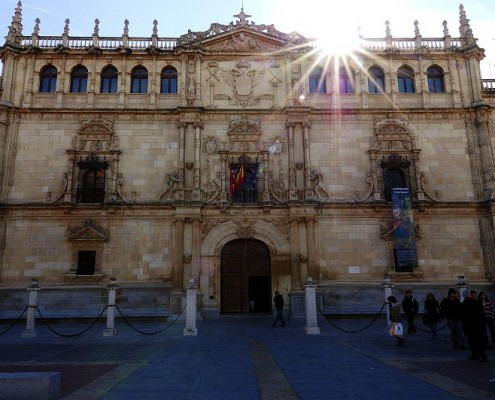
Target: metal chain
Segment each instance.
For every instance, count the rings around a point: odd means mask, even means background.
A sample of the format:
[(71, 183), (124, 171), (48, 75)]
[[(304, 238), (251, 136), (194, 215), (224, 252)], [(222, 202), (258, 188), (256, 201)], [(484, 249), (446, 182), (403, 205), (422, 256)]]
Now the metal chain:
[(124, 322), (131, 328), (137, 332), (144, 335), (150, 336), (154, 336), (163, 333), (173, 326), (178, 320), (179, 318), (183, 313), (186, 307), (187, 306), (184, 306), (180, 313), (177, 316), (172, 322), (172, 323), (157, 331), (151, 332), (149, 332), (143, 331), (135, 327), (124, 315), (118, 306), (119, 305), (115, 305), (116, 308)]
[(46, 320), (46, 319), (41, 312), (40, 308), (36, 306), (38, 313), (39, 313), (41, 322), (53, 333), (59, 336), (68, 338), (75, 337), (82, 335), (86, 333), (96, 325), (96, 324), (100, 319), (105, 311), (108, 307), (108, 305), (106, 305), (96, 318), (88, 327), (84, 329), (80, 332), (72, 334), (65, 334), (58, 331), (51, 327)]
[(11, 325), (2, 331), (0, 332), (0, 336), (7, 333), (9, 331), (21, 320), (28, 307), (26, 306), (18, 317), (15, 319)]
[(382, 307), (369, 324), (362, 328), (357, 330), (348, 330), (340, 327), (336, 325), (328, 319), (326, 317), (323, 313), (319, 307), (318, 306), (318, 310), (320, 313), (331, 326), (345, 333), (350, 334), (356, 334), (362, 332), (367, 329), (371, 327), (381, 315), (384, 308), (388, 303), (383, 303)]

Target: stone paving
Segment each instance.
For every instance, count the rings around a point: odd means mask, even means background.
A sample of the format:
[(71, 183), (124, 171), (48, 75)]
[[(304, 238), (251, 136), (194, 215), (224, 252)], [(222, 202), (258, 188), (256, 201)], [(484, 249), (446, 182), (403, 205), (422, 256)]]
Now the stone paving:
[[(101, 336), (104, 326), (100, 324), (87, 334), (76, 338), (58, 338), (39, 324), (37, 338), (21, 338), (22, 327), (18, 326), (7, 334), (0, 337), (0, 371), (61, 371), (64, 399), (192, 399), (308, 399), (398, 399), (495, 399), (495, 362), (481, 363), (466, 360), (468, 352), (451, 350), (445, 329), (434, 342), (425, 332), (408, 338), (403, 348), (396, 347), (392, 339), (384, 334), (384, 320), (379, 320), (370, 330), (354, 335), (340, 333), (320, 319), (322, 335), (305, 336), (303, 321), (292, 319), (285, 328), (272, 328), (270, 317), (225, 316), (218, 320), (198, 322), (198, 337), (182, 337), (182, 325), (178, 324), (160, 336), (141, 336), (119, 321), (117, 337), (105, 338)], [(366, 325), (366, 319), (338, 320), (333, 321), (340, 326), (352, 329)], [(58, 330), (69, 333), (82, 328), (85, 324), (61, 323), (55, 325)], [(139, 328), (150, 331), (160, 328), (163, 324), (156, 322), (136, 322)], [(495, 359), (495, 351), (488, 354)]]

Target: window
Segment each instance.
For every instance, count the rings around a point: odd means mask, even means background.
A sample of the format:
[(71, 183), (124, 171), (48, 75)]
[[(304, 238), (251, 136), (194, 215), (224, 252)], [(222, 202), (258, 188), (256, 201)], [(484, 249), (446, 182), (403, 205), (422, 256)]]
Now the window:
[(394, 167), (392, 168), (388, 168), (384, 170), (384, 192), (386, 201), (392, 201), (392, 188), (403, 188), (408, 187), (404, 174), (400, 168)]
[(429, 93), (444, 93), (445, 91), (444, 78), (444, 74), (442, 68), (435, 66), (431, 66), (433, 67), (428, 68), (427, 73)]
[(145, 67), (141, 66), (134, 68), (131, 74), (131, 93), (147, 93), (148, 81), (148, 72)]
[(78, 164), (80, 172), (80, 181), (77, 193), (78, 202), (83, 203), (103, 203), (105, 199), (105, 186), (106, 170), (108, 166), (107, 161), (102, 161), (94, 155), (81, 161)]
[(376, 66), (369, 69), (368, 90), (370, 94), (374, 94), (383, 93), (385, 90), (385, 76), (383, 70)]
[(172, 67), (167, 67), (162, 70), (161, 77), (161, 94), (173, 94), (177, 93), (177, 86), (178, 78), (177, 71)]
[(78, 251), (77, 260), (77, 266), (76, 275), (95, 275), (96, 257), (96, 251)]
[(339, 83), (340, 93), (346, 94), (347, 93), (353, 93), (353, 86), (351, 78), (350, 79), (349, 74), (345, 67), (342, 67), (339, 72)]
[(415, 93), (414, 72), (412, 69), (406, 66), (404, 66), (398, 69), (398, 87), (399, 93)]
[(78, 67), (74, 68), (71, 74), (71, 78), (70, 91), (72, 93), (85, 93), (87, 90), (88, 71), (83, 65)]
[(116, 68), (112, 66), (107, 66), (102, 70), (101, 77), (101, 86), (100, 93), (117, 93), (118, 76), (118, 72)]
[(315, 67), (312, 71), (309, 77), (309, 92), (312, 93), (326, 93), (326, 80), (321, 67)]
[(53, 66), (46, 66), (41, 70), (40, 75), (40, 83), (39, 92), (46, 93), (51, 93), (55, 92), (56, 88), (57, 78), (57, 69)]
[(256, 163), (251, 163), (244, 157), (240, 157), (238, 164), (231, 164), (230, 171), (230, 188), (231, 198), (234, 203), (257, 203), (257, 178), (259, 165)]

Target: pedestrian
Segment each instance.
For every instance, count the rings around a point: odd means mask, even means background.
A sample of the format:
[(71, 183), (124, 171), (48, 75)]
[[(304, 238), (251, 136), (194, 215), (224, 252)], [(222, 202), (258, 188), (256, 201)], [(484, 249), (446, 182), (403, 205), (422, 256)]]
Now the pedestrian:
[(471, 289), (470, 296), (466, 298), (462, 304), (462, 319), (464, 331), (468, 341), (471, 353), (469, 360), (480, 360), (486, 363), (487, 359), (485, 351), (485, 345), (483, 341), (484, 312), (482, 303), (477, 298), (477, 292)]
[(483, 333), (485, 340), (485, 347), (489, 347), (488, 331), (490, 333), (491, 339), (491, 346), (495, 348), (495, 315), (494, 308), (492, 303), (489, 299), (484, 292), (480, 292), (478, 296), (478, 300), (482, 303), (483, 307), (484, 315), (484, 321)]
[(403, 327), (401, 321), (401, 305), (394, 296), (389, 296), (387, 299), (388, 303), (390, 319), (391, 323), (390, 331), (390, 335), (396, 338), (397, 346), (403, 346), (404, 342), (403, 333)]
[(418, 313), (419, 309), (419, 304), (415, 298), (414, 298), (411, 290), (407, 290), (405, 293), (405, 296), (402, 302), (402, 308), (406, 316), (407, 321), (408, 325), (408, 334), (412, 335), (417, 333), (417, 330), (415, 326), (415, 318)]
[(277, 326), (278, 321), (280, 321), (281, 325), (279, 326), (284, 327), (285, 325), (285, 321), (283, 316), (284, 302), (283, 296), (277, 291), (275, 293), (274, 299), (273, 301), (275, 306), (276, 316), (273, 322), (273, 327)]
[(458, 292), (452, 288), (448, 292), (448, 296), (443, 299), (440, 305), (442, 316), (446, 318), (451, 337), (451, 341), (453, 345), (454, 349), (465, 349), (464, 341), (464, 337), (462, 325), (462, 310)]
[(431, 329), (432, 333), (432, 337), (434, 340), (437, 336), (437, 328), (438, 324), (441, 320), (441, 312), (439, 304), (435, 297), (432, 293), (428, 293), (425, 300), (424, 304), (424, 308), (423, 323)]

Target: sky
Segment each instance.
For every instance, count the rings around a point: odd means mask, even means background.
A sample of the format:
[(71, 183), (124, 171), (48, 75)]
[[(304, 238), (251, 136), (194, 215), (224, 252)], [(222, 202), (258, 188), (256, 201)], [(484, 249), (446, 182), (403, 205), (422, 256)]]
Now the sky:
[[(324, 38), (327, 42), (340, 41), (347, 37), (356, 36), (358, 24), (364, 37), (385, 37), (385, 20), (390, 20), (392, 35), (396, 37), (414, 37), (414, 20), (418, 19), (422, 37), (443, 37), (442, 21), (447, 20), (451, 35), (455, 37), (459, 35), (459, 2), (454, 0), (258, 0), (244, 0), (244, 9), (257, 24), (274, 24), (276, 28), (284, 32), (296, 31), (307, 37)], [(25, 36), (32, 33), (35, 18), (41, 18), (41, 35), (62, 35), (65, 17), (71, 20), (71, 36), (91, 36), (95, 17), (100, 19), (100, 36), (121, 36), (124, 18), (130, 20), (130, 36), (151, 36), (153, 19), (158, 19), (159, 37), (177, 37), (189, 30), (198, 31), (207, 30), (212, 22), (227, 23), (234, 20), (233, 15), (240, 11), (242, 0), (86, 0), (82, 1), (66, 0), (25, 0), (23, 4), (23, 23)], [(483, 78), (495, 78), (495, 0), (463, 0), (475, 37), (479, 38), (479, 45), (486, 49), (486, 59), (482, 62)], [(4, 30), (3, 36), (7, 34), (7, 28), (10, 23), (17, 0), (0, 0), (0, 25)]]

